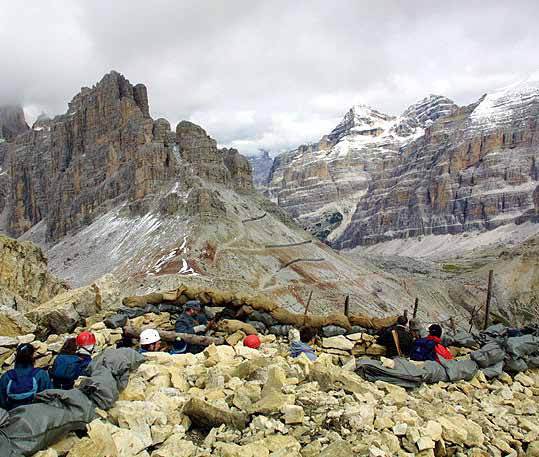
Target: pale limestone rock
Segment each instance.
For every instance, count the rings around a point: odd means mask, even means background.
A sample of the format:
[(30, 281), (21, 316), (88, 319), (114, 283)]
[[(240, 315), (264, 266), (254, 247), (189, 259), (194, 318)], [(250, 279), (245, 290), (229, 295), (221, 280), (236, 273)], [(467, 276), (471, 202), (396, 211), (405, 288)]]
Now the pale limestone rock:
[(529, 444), (526, 453), (526, 457), (539, 457), (539, 441), (534, 441), (530, 443)]
[(401, 422), (396, 424), (395, 424), (392, 429), (394, 435), (398, 436), (402, 436), (406, 435), (408, 427), (408, 424)]
[(329, 349), (335, 349), (343, 351), (350, 351), (354, 348), (355, 342), (351, 341), (344, 336), (340, 335), (336, 336), (322, 339), (322, 347)]
[(370, 355), (381, 356), (386, 354), (386, 350), (385, 346), (380, 345), (376, 343), (373, 344), (366, 348), (366, 354)]
[(151, 457), (193, 457), (196, 453), (196, 446), (190, 441), (186, 440), (181, 436), (173, 435), (168, 438), (160, 448), (153, 452), (152, 451)]
[(225, 345), (220, 345), (218, 346), (212, 345), (205, 349), (203, 353), (206, 358), (205, 363), (205, 367), (210, 367), (222, 362), (228, 362), (233, 360), (236, 354), (233, 348), (229, 346)]
[(320, 457), (332, 457), (336, 456), (345, 457), (353, 457), (354, 455), (352, 448), (346, 441), (341, 440), (339, 441), (335, 441), (325, 448), (324, 448), (320, 454)]
[(267, 380), (263, 388), (262, 392), (262, 396), (267, 395), (271, 391), (281, 392), (282, 389), (286, 382), (286, 372), (280, 367), (276, 365), (269, 367)]
[(273, 414), (277, 413), (281, 411), (285, 405), (291, 404), (295, 403), (294, 402), (293, 396), (283, 394), (278, 392), (274, 390), (269, 390), (267, 394), (260, 399), (260, 400), (253, 404), (249, 411), (251, 413), (269, 414)]
[(185, 415), (189, 416), (192, 421), (198, 425), (201, 425), (209, 427), (218, 426), (222, 424), (226, 424), (241, 430), (246, 427), (247, 416), (246, 414), (225, 409), (209, 403), (198, 398), (191, 398), (185, 405), (183, 411)]
[(429, 449), (434, 449), (435, 447), (435, 443), (431, 438), (427, 436), (423, 436), (416, 441), (416, 444), (419, 451), (423, 451)]
[(433, 441), (437, 441), (441, 440), (443, 431), (442, 426), (437, 422), (430, 419), (424, 427), (420, 429), (421, 435), (427, 437), (431, 438)]
[(35, 453), (32, 457), (58, 457), (58, 454), (56, 450), (51, 448), (49, 448), (49, 449)]
[(302, 407), (298, 405), (285, 405), (282, 410), (286, 424), (298, 424), (303, 423), (304, 419), (304, 411)]
[(445, 441), (456, 444), (464, 445), (467, 440), (468, 432), (463, 422), (462, 418), (458, 417), (439, 417), (438, 421), (442, 427), (442, 436)]

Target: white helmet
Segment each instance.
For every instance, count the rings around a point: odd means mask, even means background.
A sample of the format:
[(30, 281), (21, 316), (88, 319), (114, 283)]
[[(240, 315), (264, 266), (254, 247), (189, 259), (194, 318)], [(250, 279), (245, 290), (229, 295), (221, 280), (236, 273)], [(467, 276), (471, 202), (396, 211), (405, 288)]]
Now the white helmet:
[(157, 342), (161, 339), (159, 334), (157, 330), (153, 329), (146, 329), (141, 332), (140, 337), (140, 344), (143, 345), (147, 345), (152, 344)]

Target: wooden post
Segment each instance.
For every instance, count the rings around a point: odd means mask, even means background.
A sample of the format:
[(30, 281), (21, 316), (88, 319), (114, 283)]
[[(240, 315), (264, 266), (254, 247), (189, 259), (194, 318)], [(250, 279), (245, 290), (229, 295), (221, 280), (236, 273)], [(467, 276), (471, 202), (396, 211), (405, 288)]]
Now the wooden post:
[(412, 317), (414, 320), (417, 316), (417, 312), (418, 310), (419, 300), (417, 296), (415, 299), (413, 313)]
[(487, 293), (486, 304), (485, 314), (484, 329), (488, 328), (490, 309), (490, 305), (492, 292), (493, 276), (494, 271), (490, 270), (489, 272), (488, 283)]
[(347, 318), (349, 315), (349, 295), (347, 295), (345, 299), (344, 308), (344, 313)]
[(303, 324), (304, 326), (306, 322), (306, 319), (308, 311), (311, 301), (313, 293), (312, 289), (309, 294), (309, 295), (306, 306), (305, 307)]

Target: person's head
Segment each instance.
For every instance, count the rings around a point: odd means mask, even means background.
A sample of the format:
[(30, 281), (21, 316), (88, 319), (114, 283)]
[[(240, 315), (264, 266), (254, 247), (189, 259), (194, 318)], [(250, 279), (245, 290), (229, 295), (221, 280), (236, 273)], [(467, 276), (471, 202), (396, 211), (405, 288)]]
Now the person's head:
[(161, 339), (158, 331), (154, 329), (146, 329), (141, 332), (140, 337), (140, 347), (149, 352), (156, 352), (160, 350), (161, 344)]
[(79, 334), (76, 339), (76, 344), (78, 348), (79, 352), (85, 352), (91, 354), (95, 347), (96, 343), (96, 339), (94, 334), (88, 331), (84, 331)]
[(200, 301), (196, 300), (189, 300), (185, 305), (185, 310), (187, 314), (191, 316), (195, 316), (200, 313), (202, 308), (201, 305)]
[(300, 338), (301, 342), (305, 343), (309, 343), (315, 338), (316, 338), (317, 334), (316, 330), (310, 327), (304, 327), (300, 329)]
[(28, 343), (24, 343), (17, 346), (15, 357), (15, 365), (32, 365), (33, 367), (35, 347)]
[(428, 327), (429, 335), (441, 338), (442, 334), (442, 327), (438, 324), (433, 324)]
[(397, 324), (402, 326), (406, 326), (408, 323), (408, 318), (404, 315), (400, 315), (402, 316), (398, 316), (397, 320)]
[(75, 354), (77, 350), (77, 346), (76, 339), (71, 337), (66, 339), (60, 351), (61, 354), (66, 354), (71, 355)]

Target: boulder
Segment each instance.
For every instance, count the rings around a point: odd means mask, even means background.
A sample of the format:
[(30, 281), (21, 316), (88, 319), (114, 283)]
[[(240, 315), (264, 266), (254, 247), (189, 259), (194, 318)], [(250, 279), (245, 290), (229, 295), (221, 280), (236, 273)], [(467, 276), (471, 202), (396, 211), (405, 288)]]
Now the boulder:
[(183, 413), (189, 417), (196, 425), (207, 427), (217, 427), (223, 424), (229, 425), (241, 430), (245, 428), (247, 420), (247, 415), (244, 413), (237, 412), (218, 407), (198, 398), (192, 398), (184, 405)]
[(344, 351), (350, 351), (354, 348), (355, 342), (351, 341), (344, 336), (340, 335), (336, 336), (322, 339), (322, 347), (330, 349), (336, 349)]
[(9, 336), (17, 336), (34, 333), (37, 326), (18, 311), (4, 306), (0, 306), (0, 335)]
[(285, 405), (282, 410), (286, 425), (287, 424), (298, 424), (303, 423), (305, 414), (303, 408), (298, 405)]

